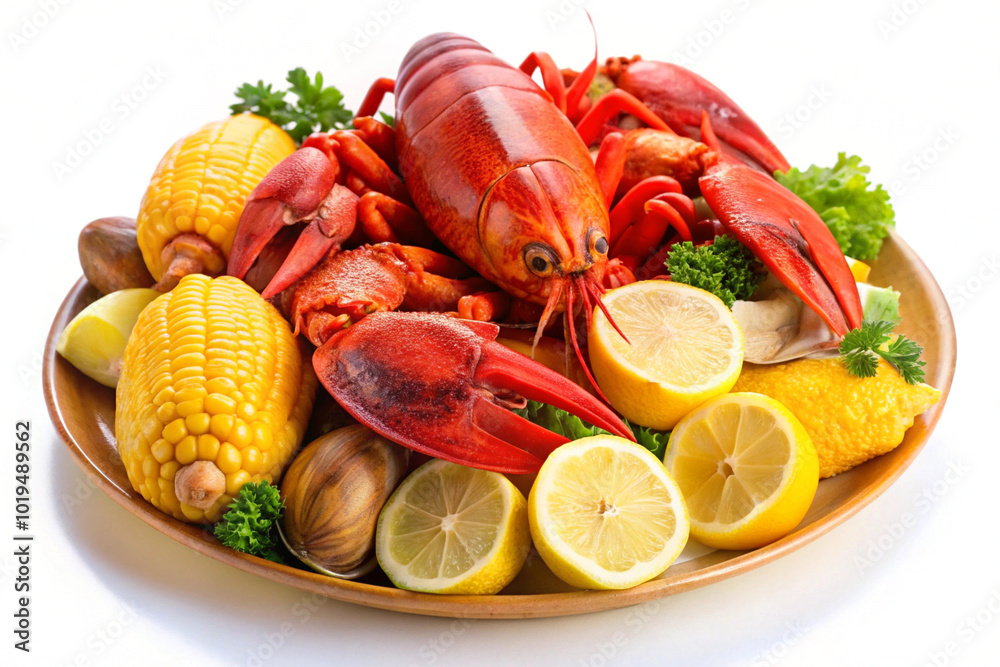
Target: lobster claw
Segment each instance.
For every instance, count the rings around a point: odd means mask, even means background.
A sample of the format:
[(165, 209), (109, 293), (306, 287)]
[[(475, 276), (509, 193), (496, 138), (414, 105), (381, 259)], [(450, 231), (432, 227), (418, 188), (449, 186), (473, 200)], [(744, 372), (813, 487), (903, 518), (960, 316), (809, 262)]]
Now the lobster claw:
[(611, 60), (605, 68), (618, 87), (630, 93), (643, 102), (678, 134), (697, 139), (703, 110), (707, 110), (726, 151), (759, 166), (770, 175), (777, 171), (787, 171), (790, 165), (780, 151), (753, 120), (730, 98), (720, 89), (702, 77), (681, 66), (669, 63), (645, 60), (626, 62)]
[(252, 191), (244, 207), (228, 259), (228, 275), (243, 278), (268, 248), (280, 245), (276, 238), (283, 229), (300, 222), (308, 222), (273, 276), (267, 276), (268, 283), (261, 296), (268, 298), (282, 291), (311, 270), (330, 250), (340, 246), (353, 232), (356, 218), (358, 197), (347, 188), (336, 183), (337, 169), (328, 157), (316, 148), (304, 147), (278, 163)]
[(568, 379), (534, 361), (495, 342), (500, 328), (494, 324), (459, 320), (439, 314), (407, 312), (377, 312), (332, 336), (314, 355), (313, 362), (317, 375), (330, 394), (355, 418), (381, 435), (409, 448), (439, 458), (481, 469), (520, 474), (537, 472), (547, 455), (568, 439), (521, 418), (505, 407), (518, 399), (518, 395), (554, 405), (612, 433), (634, 440), (631, 430), (605, 405)]
[(768, 175), (720, 152), (720, 146), (706, 112), (703, 118), (702, 139), (717, 154), (706, 158), (705, 174), (699, 179), (699, 185), (706, 202), (727, 230), (751, 251), (782, 283), (820, 315), (839, 337), (862, 324), (862, 308), (856, 283), (842, 251), (826, 224), (808, 204)]

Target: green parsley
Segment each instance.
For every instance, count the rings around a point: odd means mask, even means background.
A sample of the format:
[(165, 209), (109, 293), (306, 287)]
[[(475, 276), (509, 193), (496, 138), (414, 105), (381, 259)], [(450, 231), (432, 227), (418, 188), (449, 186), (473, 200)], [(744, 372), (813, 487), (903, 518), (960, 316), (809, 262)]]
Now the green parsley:
[[(305, 69), (301, 68), (290, 70), (286, 78), (290, 88), (286, 91), (273, 89), (271, 84), (265, 84), (260, 79), (256, 85), (245, 83), (236, 90), (235, 94), (242, 101), (232, 104), (230, 108), (233, 114), (248, 112), (267, 118), (287, 131), (296, 143), (300, 143), (313, 132), (348, 128), (354, 113), (345, 108), (341, 92), (333, 86), (324, 87), (322, 74), (318, 72), (311, 80)], [(285, 97), (292, 92), (296, 98), (294, 103), (289, 102)]]
[(666, 265), (673, 281), (688, 284), (713, 293), (731, 308), (736, 300), (745, 300), (752, 295), (766, 275), (759, 263), (750, 251), (732, 236), (723, 235), (716, 238), (713, 244), (696, 247), (690, 242), (684, 242), (674, 245), (667, 257)]
[(214, 529), (215, 536), (225, 545), (236, 550), (280, 563), (284, 562), (277, 550), (277, 545), (280, 539), (277, 534), (277, 525), (285, 505), (277, 487), (273, 486), (266, 481), (258, 483), (250, 482), (244, 484), (239, 493), (230, 504), (228, 510)]
[(840, 347), (840, 353), (846, 364), (848, 371), (857, 377), (866, 378), (875, 376), (878, 368), (878, 357), (882, 358), (896, 368), (907, 383), (912, 384), (922, 382), (925, 376), (925, 362), (919, 359), (924, 349), (913, 341), (901, 335), (892, 336), (893, 322), (883, 320), (873, 321), (865, 320), (861, 327), (850, 332), (844, 337)]
[(884, 239), (895, 224), (894, 215), (888, 192), (878, 185), (873, 188), (867, 177), (870, 167), (861, 164), (861, 158), (840, 153), (836, 164), (830, 168), (823, 168), (813, 165), (804, 171), (793, 168), (786, 173), (776, 172), (775, 178), (813, 208), (827, 224), (844, 253), (856, 259), (871, 260), (877, 258)]

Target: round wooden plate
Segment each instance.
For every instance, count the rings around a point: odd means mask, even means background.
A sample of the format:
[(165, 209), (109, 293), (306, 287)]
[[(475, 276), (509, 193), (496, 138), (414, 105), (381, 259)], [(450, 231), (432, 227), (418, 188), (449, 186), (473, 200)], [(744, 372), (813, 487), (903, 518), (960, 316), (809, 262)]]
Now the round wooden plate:
[(572, 589), (556, 579), (534, 553), (517, 579), (499, 596), (438, 596), (394, 589), (379, 571), (359, 581), (340, 580), (259, 559), (225, 548), (204, 528), (183, 523), (156, 510), (132, 489), (114, 445), (114, 392), (82, 375), (54, 351), (59, 334), (72, 317), (99, 295), (82, 277), (69, 293), (56, 315), (46, 345), (44, 359), (44, 391), (51, 418), (76, 462), (100, 488), (123, 507), (159, 531), (204, 554), (253, 574), (343, 601), (403, 612), (440, 616), (484, 618), (524, 618), (568, 615), (623, 607), (682, 592), (743, 573), (788, 554), (831, 530), (874, 500), (904, 471), (925, 444), (945, 405), (953, 376), (956, 357), (955, 333), (947, 301), (924, 263), (895, 233), (887, 240), (869, 280), (876, 285), (890, 285), (902, 292), (902, 332), (923, 345), (928, 383), (942, 390), (942, 399), (935, 407), (917, 419), (898, 448), (844, 474), (822, 481), (810, 510), (795, 532), (766, 547), (748, 552), (715, 551), (675, 564), (658, 578), (625, 591), (584, 591)]

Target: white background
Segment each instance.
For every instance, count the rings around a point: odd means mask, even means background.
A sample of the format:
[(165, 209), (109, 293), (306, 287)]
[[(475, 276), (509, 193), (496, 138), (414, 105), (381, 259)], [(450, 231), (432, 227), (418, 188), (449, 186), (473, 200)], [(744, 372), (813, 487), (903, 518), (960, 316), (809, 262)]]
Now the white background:
[[(320, 68), (355, 107), (372, 79), (394, 74), (410, 43), (432, 31), (466, 32), (516, 65), (531, 49), (548, 49), (562, 66), (582, 67), (593, 50), (585, 13), (570, 1), (443, 2), (402, 0), (388, 25), (348, 60), (343, 48), (388, 0), (345, 2), (187, 0), (170, 2), (7, 0), (0, 11), (2, 78), (0, 268), (3, 288), (0, 426), (9, 444), (16, 419), (32, 419), (35, 552), (32, 571), (33, 651), (28, 657), (12, 649), (12, 549), (0, 545), (0, 664), (212, 665), (290, 664), (447, 665), (493, 663), (592, 665), (926, 665), (995, 665), (1000, 653), (1000, 621), (987, 605), (1000, 610), (1000, 570), (997, 566), (997, 308), (1000, 235), (997, 225), (997, 120), (1000, 11), (996, 3), (863, 0), (817, 3), (769, 0), (646, 3), (618, 0), (584, 1), (597, 25), (601, 56), (641, 54), (657, 59), (685, 59), (749, 111), (796, 165), (831, 164), (841, 150), (863, 155), (877, 182), (901, 184), (894, 199), (899, 230), (930, 267), (950, 299), (959, 333), (960, 361), (948, 408), (925, 450), (888, 492), (846, 524), (785, 559), (732, 580), (635, 609), (550, 620), (463, 623), (384, 612), (330, 601), (308, 612), (302, 593), (231, 569), (169, 540), (88, 486), (49, 423), (41, 395), (40, 354), (53, 313), (79, 274), (75, 239), (84, 222), (104, 215), (134, 215), (146, 183), (161, 154), (181, 135), (226, 113), (237, 84), (261, 78), (278, 83), (291, 67)], [(0, 469), (0, 539), (9, 545), (14, 450), (4, 447)], [(110, 131), (66, 174), (55, 168), (108, 118)], [(901, 531), (891, 528), (908, 512), (917, 523)], [(953, 641), (956, 657), (940, 654)]]

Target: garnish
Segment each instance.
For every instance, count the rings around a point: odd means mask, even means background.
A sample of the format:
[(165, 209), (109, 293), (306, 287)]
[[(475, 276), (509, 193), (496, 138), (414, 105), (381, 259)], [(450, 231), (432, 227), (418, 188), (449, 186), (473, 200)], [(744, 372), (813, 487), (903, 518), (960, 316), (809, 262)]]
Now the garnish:
[[(324, 87), (322, 74), (318, 72), (312, 81), (304, 68), (290, 70), (285, 80), (290, 84), (287, 91), (273, 90), (271, 84), (264, 84), (261, 79), (256, 84), (244, 83), (234, 92), (242, 101), (229, 106), (233, 114), (248, 112), (267, 118), (287, 131), (298, 144), (313, 132), (348, 128), (354, 113), (345, 108), (341, 92), (333, 86)], [(285, 98), (288, 93), (294, 93), (296, 97), (294, 105)]]
[(765, 276), (752, 252), (730, 235), (723, 235), (716, 238), (713, 244), (696, 247), (690, 242), (684, 242), (674, 245), (667, 258), (666, 264), (673, 281), (683, 283), (709, 291), (717, 296), (731, 308), (736, 300), (744, 300), (751, 296)]
[(895, 225), (893, 209), (889, 201), (889, 193), (879, 185), (870, 190), (871, 184), (867, 178), (870, 168), (861, 164), (861, 158), (840, 153), (836, 164), (831, 168), (823, 168), (813, 165), (804, 171), (793, 168), (786, 173), (776, 172), (776, 179), (810, 205), (827, 224), (844, 253), (856, 259), (867, 260), (875, 259), (890, 228)]
[[(574, 415), (550, 405), (529, 400), (525, 409), (515, 410), (516, 413), (534, 423), (571, 440), (602, 434), (609, 433), (598, 427), (590, 425)], [(638, 443), (662, 460), (670, 434), (668, 431), (658, 431), (624, 421), (631, 429)]]
[(277, 488), (266, 481), (258, 483), (250, 482), (244, 484), (239, 493), (230, 504), (228, 510), (214, 529), (215, 536), (226, 546), (239, 551), (280, 563), (284, 562), (276, 549), (279, 539), (277, 535), (277, 523), (280, 519), (284, 508), (284, 503)]
[(893, 322), (883, 320), (873, 321), (866, 320), (860, 327), (849, 332), (844, 338), (840, 347), (840, 352), (850, 373), (861, 378), (873, 377), (877, 374), (878, 358), (882, 358), (898, 370), (902, 377), (909, 384), (915, 384), (923, 381), (925, 374), (924, 368), (925, 362), (919, 359), (924, 348), (902, 335), (892, 336)]

